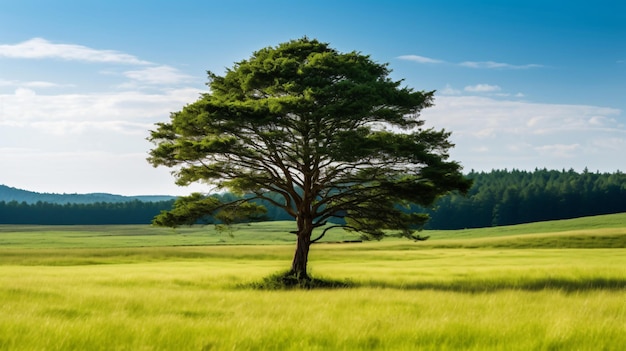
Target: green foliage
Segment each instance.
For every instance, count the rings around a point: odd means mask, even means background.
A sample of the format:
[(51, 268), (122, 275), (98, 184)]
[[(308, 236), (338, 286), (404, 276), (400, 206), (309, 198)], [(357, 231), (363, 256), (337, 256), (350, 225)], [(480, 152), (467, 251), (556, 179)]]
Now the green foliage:
[(174, 203), (173, 209), (168, 211), (162, 211), (153, 221), (154, 225), (174, 227), (182, 224), (189, 225), (195, 224), (199, 221), (203, 221), (207, 223), (217, 223), (225, 225), (231, 225), (238, 222), (260, 220), (264, 219), (263, 215), (268, 211), (264, 207), (255, 203), (249, 202), (245, 199), (241, 199), (229, 202), (224, 202), (217, 196), (212, 196), (208, 197), (198, 193), (193, 193), (192, 195), (184, 197), (179, 197)]
[[(422, 128), (424, 121), (419, 118), (419, 111), (432, 105), (434, 92), (416, 91), (390, 79), (388, 65), (374, 62), (370, 57), (356, 52), (342, 53), (317, 40), (302, 38), (257, 51), (248, 59), (238, 62), (222, 76), (209, 72), (209, 91), (198, 100), (173, 113), (169, 122), (159, 123), (149, 138), (155, 145), (148, 160), (155, 166), (174, 167), (177, 184), (204, 182), (244, 197), (232, 203), (263, 201), (280, 208), (296, 221), (298, 238), (303, 240), (296, 254), (301, 265), (296, 271), (306, 274), (304, 269), (312, 232), (333, 220), (345, 223), (349, 229), (363, 233), (364, 238), (380, 239), (386, 230), (394, 230), (411, 239), (424, 239), (413, 232), (423, 226), (428, 216), (407, 213), (401, 209), (411, 203), (428, 206), (441, 195), (455, 191), (466, 192), (472, 183), (461, 175), (461, 165), (448, 159), (448, 151), (452, 146), (448, 132)], [(171, 216), (164, 212), (155, 223), (161, 225), (188, 224), (226, 204), (207, 204), (208, 199), (196, 196), (179, 204)], [(258, 207), (252, 207), (247, 213), (255, 215)], [(191, 200), (201, 202), (194, 207)]]

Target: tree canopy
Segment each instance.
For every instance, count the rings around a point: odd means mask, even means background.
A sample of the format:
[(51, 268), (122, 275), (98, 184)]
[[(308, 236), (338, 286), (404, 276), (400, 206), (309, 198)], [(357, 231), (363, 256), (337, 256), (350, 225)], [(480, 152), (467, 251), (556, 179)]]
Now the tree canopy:
[(188, 223), (207, 214), (226, 223), (263, 214), (263, 207), (252, 201), (260, 199), (282, 208), (295, 220), (298, 238), (291, 274), (307, 279), (306, 268), (313, 230), (340, 218), (343, 228), (358, 232), (366, 239), (381, 239), (389, 229), (411, 239), (424, 239), (415, 233), (428, 219), (427, 215), (403, 210), (412, 204), (427, 206), (443, 194), (453, 191), (466, 192), (472, 182), (462, 176), (460, 163), (449, 160), (448, 150), (453, 147), (447, 131), (423, 127), (420, 111), (433, 104), (434, 91), (417, 91), (389, 78), (390, 70), (387, 64), (380, 64), (358, 52), (341, 53), (322, 42), (305, 37), (256, 51), (250, 58), (236, 63), (222, 77), (209, 71), (209, 90), (196, 101), (171, 114), (169, 122), (158, 123), (149, 138), (155, 145), (148, 160), (155, 166), (172, 167), (178, 185), (204, 182), (218, 189), (249, 195), (230, 202), (196, 194), (178, 200), (172, 211), (162, 213), (155, 220), (156, 224), (172, 226)]

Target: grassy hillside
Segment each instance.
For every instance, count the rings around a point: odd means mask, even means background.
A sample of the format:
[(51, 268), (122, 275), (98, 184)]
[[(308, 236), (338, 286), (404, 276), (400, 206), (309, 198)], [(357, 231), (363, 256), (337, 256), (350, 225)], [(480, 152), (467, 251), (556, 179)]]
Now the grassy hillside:
[(626, 213), (601, 215), (562, 220), (549, 221), (507, 226), (486, 228), (440, 231), (427, 231), (434, 239), (469, 238), (490, 237), (525, 234), (550, 233), (611, 228), (622, 228), (626, 226)]

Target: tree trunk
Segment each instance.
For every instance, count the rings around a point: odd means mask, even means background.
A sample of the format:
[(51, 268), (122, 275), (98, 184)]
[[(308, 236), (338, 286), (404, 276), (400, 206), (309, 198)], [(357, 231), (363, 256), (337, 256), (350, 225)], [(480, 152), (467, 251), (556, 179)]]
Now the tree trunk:
[(298, 219), (298, 228), (296, 249), (290, 272), (290, 275), (294, 276), (299, 280), (308, 280), (307, 267), (309, 250), (311, 242), (311, 237), (313, 229), (313, 222), (312, 218), (307, 218), (311, 216), (300, 216)]
[[(292, 264), (290, 275), (294, 276), (299, 281), (310, 279), (307, 273), (307, 267), (309, 250), (311, 243), (311, 238), (313, 230), (314, 214), (312, 211), (312, 202), (315, 197), (311, 192), (312, 186), (312, 181), (310, 171), (303, 171), (303, 177), (304, 181), (303, 188), (302, 201), (298, 207), (298, 214), (296, 218), (297, 226), (297, 241), (296, 250)], [(303, 169), (307, 170), (311, 169), (308, 163)]]
[(308, 235), (303, 233), (298, 235), (297, 244), (295, 253), (291, 269), (290, 274), (298, 278), (298, 280), (309, 279), (307, 272), (308, 255), (310, 246), (310, 232)]

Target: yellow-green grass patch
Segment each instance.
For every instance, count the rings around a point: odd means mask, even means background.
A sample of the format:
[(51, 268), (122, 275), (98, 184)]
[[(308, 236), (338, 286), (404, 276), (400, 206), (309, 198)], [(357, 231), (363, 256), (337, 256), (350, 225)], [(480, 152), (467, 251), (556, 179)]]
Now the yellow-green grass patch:
[[(314, 247), (311, 255), (312, 275), (351, 281), (353, 288), (305, 291), (299, 290), (267, 291), (245, 288), (249, 284), (289, 266), (291, 252), (287, 246), (179, 247), (163, 253), (163, 248), (139, 248), (144, 256), (151, 250), (154, 258), (144, 261), (140, 255), (133, 262), (123, 263), (113, 254), (107, 264), (66, 266), (3, 264), (0, 268), (0, 349), (13, 350), (290, 350), (458, 350), (617, 350), (626, 343), (626, 305), (623, 298), (626, 288), (626, 251), (622, 249), (543, 249), (539, 250), (453, 249), (382, 249), (383, 243), (362, 244), (327, 244)], [(70, 256), (77, 249), (60, 249)]]

